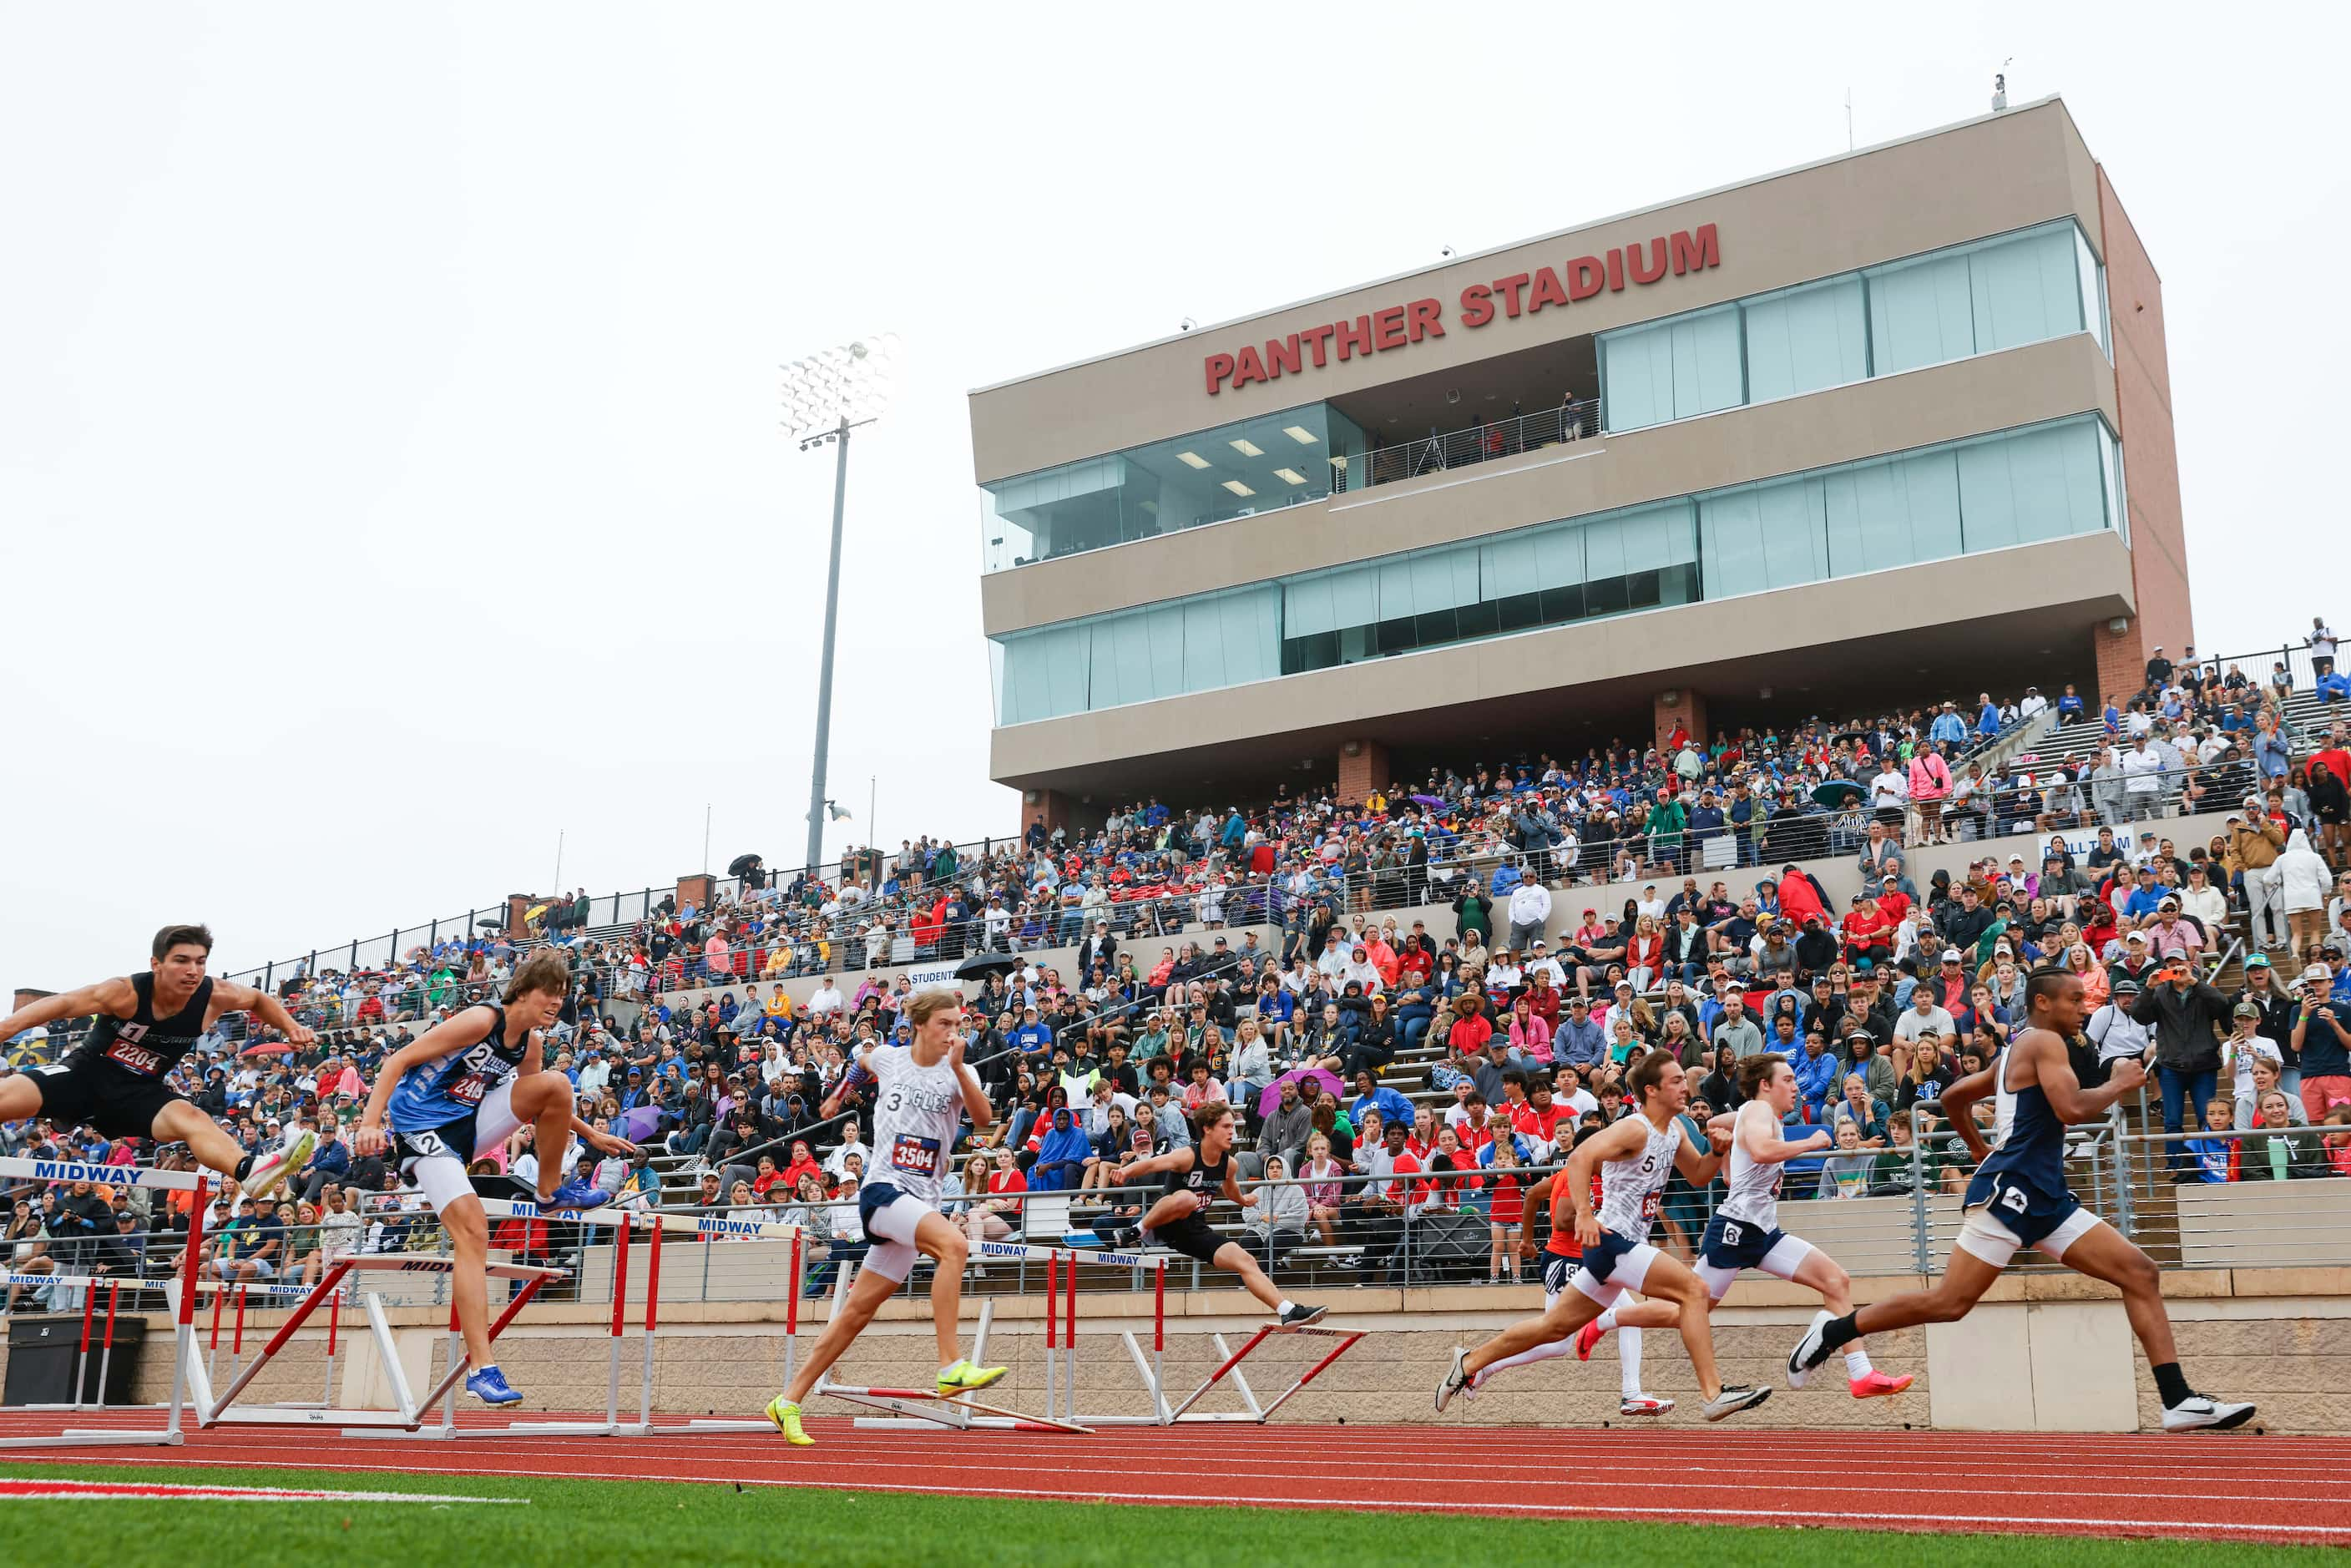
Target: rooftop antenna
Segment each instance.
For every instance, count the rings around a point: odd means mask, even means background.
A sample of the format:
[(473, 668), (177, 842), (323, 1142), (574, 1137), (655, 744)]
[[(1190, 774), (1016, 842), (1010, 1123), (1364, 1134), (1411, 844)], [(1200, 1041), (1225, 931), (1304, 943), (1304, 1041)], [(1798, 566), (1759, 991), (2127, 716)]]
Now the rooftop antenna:
[(2005, 82), (2005, 72), (2008, 66), (2012, 63), (2013, 57), (2008, 57), (1995, 75), (1991, 108), (1994, 112), (2004, 112), (2008, 106), (2008, 101)]

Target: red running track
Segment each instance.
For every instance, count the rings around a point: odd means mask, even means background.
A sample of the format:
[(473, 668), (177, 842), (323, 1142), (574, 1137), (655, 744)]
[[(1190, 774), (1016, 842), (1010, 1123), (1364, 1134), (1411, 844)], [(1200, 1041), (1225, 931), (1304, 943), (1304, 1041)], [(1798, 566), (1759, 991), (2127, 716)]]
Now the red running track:
[[(1279, 1473), (1294, 1507), (1886, 1530), (2151, 1536), (2351, 1546), (2351, 1440), (2235, 1434), (2084, 1436), (1942, 1432), (1853, 1433), (1751, 1427), (1577, 1429), (1226, 1425), (1104, 1430), (1091, 1436), (859, 1430), (845, 1417), (808, 1421), (818, 1446), (793, 1449), (775, 1437), (703, 1434), (643, 1437), (469, 1437), (457, 1442), (344, 1437), (333, 1430), (250, 1428), (194, 1433), (179, 1449), (106, 1448), (0, 1451), (0, 1468), (9, 1459), (574, 1479), (580, 1476), (904, 1492), (1159, 1504), (1232, 1504), (1235, 1477)], [(96, 1426), (161, 1425), (155, 1415), (60, 1417), (0, 1413), (0, 1437)], [(977, 1467), (986, 1482), (977, 1490), (940, 1479)]]

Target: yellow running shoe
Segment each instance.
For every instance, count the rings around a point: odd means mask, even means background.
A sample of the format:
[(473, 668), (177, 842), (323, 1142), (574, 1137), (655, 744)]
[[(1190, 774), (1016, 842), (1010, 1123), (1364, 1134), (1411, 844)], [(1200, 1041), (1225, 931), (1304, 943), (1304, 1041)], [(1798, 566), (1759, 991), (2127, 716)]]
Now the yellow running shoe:
[(1008, 1369), (1004, 1367), (983, 1368), (976, 1366), (967, 1359), (961, 1359), (940, 1373), (936, 1381), (936, 1391), (943, 1396), (971, 1394), (985, 1389), (1005, 1376)]
[(801, 1412), (799, 1405), (788, 1401), (779, 1395), (766, 1407), (766, 1414), (788, 1442), (794, 1446), (812, 1446), (815, 1440), (805, 1434), (801, 1423)]

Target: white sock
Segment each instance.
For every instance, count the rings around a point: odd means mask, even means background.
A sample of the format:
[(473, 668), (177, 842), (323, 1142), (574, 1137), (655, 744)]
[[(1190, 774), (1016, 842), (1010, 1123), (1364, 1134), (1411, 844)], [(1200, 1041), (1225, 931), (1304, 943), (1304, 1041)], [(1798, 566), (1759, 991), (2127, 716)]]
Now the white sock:
[(1527, 1365), (1571, 1354), (1573, 1347), (1573, 1335), (1557, 1341), (1548, 1343), (1490, 1364), (1477, 1375), (1476, 1381), (1481, 1384), (1493, 1374), (1505, 1368)]
[(1844, 1355), (1850, 1380), (1857, 1380), (1866, 1376), (1872, 1372), (1873, 1366), (1865, 1350), (1858, 1341), (1853, 1342)]
[(943, 1364), (940, 1370), (942, 1375), (952, 1370), (959, 1362), (961, 1358), (957, 1361)]
[(1627, 1399), (1641, 1396), (1641, 1361), (1643, 1343), (1643, 1331), (1636, 1326), (1619, 1331), (1619, 1345), (1622, 1395)]
[(1293, 1304), (1289, 1299), (1285, 1298), (1279, 1302), (1277, 1309), (1278, 1313), (1286, 1314), (1292, 1311)]
[(1616, 1309), (1612, 1307), (1607, 1309), (1594, 1320), (1593, 1326), (1602, 1333), (1614, 1332), (1617, 1327)]

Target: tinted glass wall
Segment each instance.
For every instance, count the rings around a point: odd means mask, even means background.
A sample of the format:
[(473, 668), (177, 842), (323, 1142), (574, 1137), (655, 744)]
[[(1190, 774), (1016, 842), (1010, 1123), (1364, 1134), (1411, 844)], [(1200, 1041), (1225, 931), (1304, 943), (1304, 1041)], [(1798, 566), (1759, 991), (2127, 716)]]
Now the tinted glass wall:
[(994, 571), (1320, 499), (1348, 486), (1351, 461), (1360, 476), (1367, 445), (1360, 427), (1327, 405), (1313, 403), (983, 486), (983, 569)]
[(1835, 386), (2087, 330), (2107, 344), (2103, 273), (2077, 225), (2069, 219), (1600, 336), (1604, 428), (1618, 433)]
[(2113, 528), (2126, 532), (2121, 449), (2099, 416), (2085, 416), (1539, 527), (1011, 634), (995, 641), (998, 724), (1008, 725), (1201, 691), (1594, 618), (1734, 597)]

